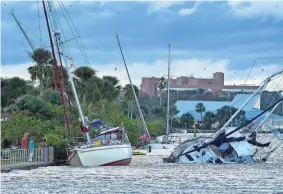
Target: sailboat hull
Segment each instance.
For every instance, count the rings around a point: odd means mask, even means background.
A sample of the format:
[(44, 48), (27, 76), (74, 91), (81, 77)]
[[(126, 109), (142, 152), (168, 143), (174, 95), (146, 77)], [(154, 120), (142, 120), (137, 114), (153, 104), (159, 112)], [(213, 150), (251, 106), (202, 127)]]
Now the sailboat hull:
[(77, 148), (71, 151), (71, 153), (69, 157), (69, 164), (72, 166), (83, 166), (87, 167), (100, 166), (115, 166), (128, 165), (131, 163), (132, 155), (132, 148), (130, 144), (123, 144), (121, 145), (110, 145), (97, 147), (83, 148)]

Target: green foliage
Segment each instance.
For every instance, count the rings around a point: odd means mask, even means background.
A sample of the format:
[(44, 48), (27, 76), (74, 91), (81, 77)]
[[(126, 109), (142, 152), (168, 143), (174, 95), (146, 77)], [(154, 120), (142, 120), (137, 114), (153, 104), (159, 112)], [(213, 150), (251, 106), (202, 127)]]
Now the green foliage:
[(202, 128), (205, 129), (211, 129), (212, 124), (216, 122), (217, 119), (215, 114), (211, 112), (207, 111), (209, 112), (206, 112), (203, 118)]
[(164, 135), (166, 131), (166, 124), (165, 120), (153, 120), (152, 122), (148, 122), (147, 125), (149, 131), (152, 138), (157, 137), (161, 135)]
[(166, 79), (163, 77), (161, 77), (159, 81), (158, 86), (159, 90), (161, 91), (165, 88), (166, 84)]
[(5, 107), (15, 102), (15, 99), (22, 95), (27, 94), (28, 88), (27, 82), (24, 80), (18, 77), (15, 77), (11, 78), (1, 78), (1, 107)]
[[(125, 93), (124, 95), (126, 100), (128, 101), (132, 101), (134, 100), (134, 96), (131, 85), (129, 84), (127, 84), (124, 88)], [(137, 86), (133, 85), (136, 95), (139, 96), (139, 90)]]
[(26, 95), (19, 97), (16, 101), (15, 105), (12, 105), (5, 110), (11, 113), (11, 112), (15, 111), (20, 112), (26, 114), (26, 115), (35, 116), (42, 119), (51, 119), (53, 115), (51, 110), (47, 102), (43, 101), (41, 98), (29, 95)]
[(31, 80), (39, 80), (40, 84), (39, 86), (40, 90), (40, 95), (44, 94), (43, 93), (44, 88), (44, 84), (45, 82), (45, 86), (53, 80), (54, 80), (53, 71), (53, 67), (51, 63), (53, 62), (51, 54), (49, 50), (42, 48), (40, 48), (35, 50), (34, 49), (33, 53), (29, 53), (29, 57), (30, 56), (32, 60), (36, 65), (32, 66), (28, 68), (28, 71), (31, 76)]
[(61, 105), (61, 100), (60, 93), (54, 90), (52, 90), (48, 89), (50, 90), (45, 90), (43, 94), (42, 99), (54, 105)]
[[(216, 116), (218, 121), (219, 121), (219, 128), (221, 128), (230, 118), (238, 109), (237, 109), (233, 107), (227, 106), (223, 106), (222, 108), (217, 110)], [(238, 113), (237, 115), (232, 122), (232, 124), (234, 124), (238, 126), (245, 123), (246, 122), (245, 111), (240, 111), (239, 115)]]
[[(35, 141), (37, 142), (41, 141), (43, 137), (48, 137), (57, 135), (58, 137), (57, 139), (53, 140), (50, 138), (51, 143), (50, 141), (47, 142), (52, 144), (51, 145), (55, 145), (56, 146), (62, 144), (57, 142), (59, 137), (61, 138), (65, 134), (65, 130), (64, 125), (60, 125), (56, 120), (41, 120), (38, 118), (31, 116), (22, 115), (22, 114), (13, 113), (8, 121), (4, 122), (2, 122), (1, 131), (1, 135), (3, 139), (14, 142), (16, 138), (17, 139), (18, 139), (22, 138), (25, 133), (29, 133), (29, 137), (33, 136), (35, 137)], [(56, 142), (53, 144), (51, 142), (54, 141)]]
[(193, 125), (194, 121), (194, 118), (189, 112), (184, 114), (180, 117), (180, 126), (184, 128), (188, 129)]
[(201, 114), (201, 121), (202, 119), (202, 113), (206, 111), (206, 109), (204, 105), (202, 104), (204, 103), (198, 103), (195, 108), (197, 109), (195, 109), (196, 111), (197, 112)]
[(120, 93), (120, 89), (121, 87), (117, 78), (112, 76), (105, 76), (101, 79), (96, 76), (96, 70), (93, 69), (89, 67), (81, 66), (83, 67), (80, 67), (75, 70), (75, 75), (81, 80), (75, 80), (77, 91), (78, 89), (78, 94), (80, 99), (82, 103), (87, 104), (93, 104), (97, 102), (98, 101), (106, 99), (110, 101), (112, 101), (117, 99)]

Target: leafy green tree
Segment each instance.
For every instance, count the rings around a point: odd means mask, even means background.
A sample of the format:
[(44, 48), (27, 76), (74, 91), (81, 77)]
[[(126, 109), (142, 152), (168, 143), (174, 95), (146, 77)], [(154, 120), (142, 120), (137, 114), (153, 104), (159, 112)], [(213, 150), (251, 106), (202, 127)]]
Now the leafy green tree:
[(161, 91), (165, 88), (166, 84), (166, 79), (163, 77), (161, 77), (159, 81), (158, 86), (159, 90)]
[[(132, 119), (133, 107), (134, 96), (131, 85), (129, 84), (128, 84), (124, 87), (125, 95), (124, 93), (125, 98), (128, 103), (128, 117)], [(135, 92), (138, 98), (139, 94), (139, 90), (137, 86), (133, 85)]]
[(61, 105), (61, 100), (60, 93), (58, 91), (52, 90), (45, 90), (43, 94), (42, 99), (54, 105)]
[(202, 127), (204, 129), (211, 129), (212, 124), (216, 122), (217, 119), (215, 114), (213, 112), (207, 111), (209, 112), (206, 112), (203, 118), (203, 122)]
[(111, 101), (115, 100), (119, 97), (120, 93), (121, 86), (119, 85), (119, 81), (116, 77), (112, 76), (103, 76), (103, 86), (100, 88), (99, 88), (103, 95), (103, 98)]
[(6, 111), (11, 111), (11, 112), (15, 111), (31, 116), (35, 116), (41, 119), (51, 119), (53, 116), (52, 110), (51, 109), (47, 102), (44, 101), (40, 98), (33, 96), (29, 95), (26, 95), (19, 97), (16, 101), (15, 105), (10, 105), (14, 108), (8, 107)]
[(100, 93), (98, 85), (102, 84), (102, 82), (96, 75), (96, 70), (86, 66), (82, 66), (75, 69), (74, 73), (79, 79), (80, 80), (75, 79), (76, 87), (77, 91), (81, 101), (81, 103), (91, 103), (100, 99)]
[(159, 117), (157, 118), (164, 117), (165, 119), (165, 114), (163, 113), (165, 113), (163, 108), (158, 106), (153, 106), (150, 110), (151, 115), (154, 117)]
[(184, 114), (180, 117), (180, 126), (184, 128), (188, 129), (193, 125), (194, 121), (194, 117), (188, 112)]
[(53, 68), (51, 62), (52, 64), (52, 57), (50, 51), (42, 48), (39, 48), (32, 52), (34, 53), (29, 53), (29, 55), (35, 64), (35, 65), (28, 68), (28, 71), (31, 76), (31, 79), (34, 80), (39, 80), (40, 95), (43, 95), (44, 85), (44, 79), (47, 78), (50, 80), (54, 79), (54, 77), (52, 77), (53, 73)]
[[(221, 108), (217, 110), (216, 116), (218, 121), (219, 121), (219, 127), (221, 128), (230, 118), (238, 109), (226, 105)], [(238, 126), (245, 123), (246, 122), (245, 111), (242, 110), (234, 119), (232, 122), (232, 125), (234, 125)]]
[(18, 97), (22, 95), (27, 94), (28, 87), (26, 81), (18, 77), (15, 77), (11, 78), (1, 78), (1, 107), (5, 107), (15, 102), (15, 101)]
[(200, 113), (201, 117), (201, 120), (203, 120), (202, 117), (202, 113), (206, 111), (206, 109), (204, 105), (202, 104), (204, 103), (198, 103), (195, 108), (195, 111), (199, 113)]

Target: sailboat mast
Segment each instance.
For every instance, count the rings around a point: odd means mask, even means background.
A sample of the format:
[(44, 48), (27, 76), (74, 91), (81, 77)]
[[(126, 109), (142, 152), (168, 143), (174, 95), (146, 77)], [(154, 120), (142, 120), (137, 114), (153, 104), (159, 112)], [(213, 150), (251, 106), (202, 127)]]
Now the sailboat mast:
[(132, 83), (132, 81), (129, 73), (128, 70), (127, 66), (123, 53), (120, 43), (117, 33), (116, 36), (120, 50), (123, 60), (127, 73), (130, 83), (134, 96), (138, 109), (140, 117), (142, 121), (143, 126), (147, 133), (150, 140), (150, 135), (145, 122), (143, 115), (141, 111), (140, 107), (136, 94), (134, 87)]
[(48, 31), (49, 38), (52, 51), (52, 55), (54, 60), (54, 64), (56, 77), (59, 88), (61, 100), (61, 103), (63, 108), (64, 116), (68, 131), (68, 135), (70, 135), (70, 131), (68, 119), (66, 112), (65, 104), (64, 99), (63, 92), (61, 87), (61, 83), (59, 74), (58, 69), (56, 57), (53, 43), (52, 39), (51, 32), (48, 19), (45, 3), (46, 2), (42, 1), (44, 10), (45, 17)]
[(167, 111), (166, 118), (167, 116), (166, 121), (166, 135), (170, 134), (169, 133), (169, 124), (170, 108), (169, 102), (170, 98), (169, 100), (170, 96), (170, 93), (169, 88), (170, 88), (169, 84), (170, 80), (169, 82), (170, 78), (170, 71), (171, 55), (171, 48), (169, 43), (169, 52), (168, 67), (168, 71), (167, 86)]

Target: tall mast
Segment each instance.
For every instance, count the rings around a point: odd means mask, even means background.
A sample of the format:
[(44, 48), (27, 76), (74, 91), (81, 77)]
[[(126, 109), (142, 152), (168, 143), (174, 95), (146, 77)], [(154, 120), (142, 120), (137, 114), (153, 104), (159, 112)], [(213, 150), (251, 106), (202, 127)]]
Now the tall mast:
[(26, 39), (28, 43), (34, 52), (35, 48), (32, 42), (28, 36), (27, 35), (25, 31), (22, 27), (20, 22), (18, 20), (14, 14), (14, 10), (12, 8), (12, 11), (10, 13), (19, 27)]
[(49, 38), (52, 51), (52, 55), (54, 60), (54, 64), (56, 77), (59, 88), (61, 100), (61, 102), (64, 114), (65, 121), (67, 125), (68, 132), (68, 136), (70, 133), (70, 131), (68, 119), (66, 112), (65, 104), (64, 99), (63, 92), (61, 87), (61, 83), (59, 74), (58, 69), (56, 57), (54, 49), (54, 47), (51, 34), (48, 18), (46, 8), (45, 3), (46, 2), (42, 1), (44, 10), (45, 17), (48, 31)]
[[(54, 33), (56, 45), (58, 53), (60, 65), (61, 67), (61, 74), (62, 74), (61, 76), (63, 80), (62, 81), (62, 85), (66, 86), (65, 87), (66, 94), (69, 106), (69, 108), (71, 115), (72, 123), (75, 130), (76, 130), (76, 126), (74, 121), (74, 117), (71, 104), (70, 101), (70, 99), (68, 93), (68, 89), (67, 84), (64, 78), (65, 74), (65, 70), (64, 72), (63, 67), (61, 56), (61, 54), (59, 42), (61, 43), (60, 40), (60, 33), (58, 32), (56, 32)], [(68, 135), (70, 136), (70, 131), (68, 131)], [(66, 65), (67, 67), (67, 64)]]
[(170, 43), (169, 46), (169, 52), (168, 67), (168, 71), (167, 86), (167, 111), (166, 118), (167, 116), (166, 121), (166, 135), (170, 134), (169, 133), (169, 124), (170, 108), (169, 102), (170, 98), (169, 100), (170, 96), (170, 93), (169, 88), (170, 88), (169, 84), (170, 80), (169, 82), (170, 78), (170, 70), (171, 56), (171, 52)]
[(134, 94), (134, 96), (138, 109), (140, 117), (142, 121), (142, 123), (146, 132), (147, 132), (149, 138), (150, 140), (150, 135), (145, 122), (142, 112), (140, 108), (140, 107), (136, 94), (134, 87), (132, 83), (132, 81), (129, 73), (128, 70), (127, 66), (123, 53), (119, 40), (117, 33), (116, 36), (120, 50), (123, 60), (127, 73), (129, 79), (133, 94)]
[(279, 71), (273, 74), (266, 79), (261, 83), (259, 88), (251, 95), (250, 96), (241, 106), (232, 116), (225, 124), (217, 133), (221, 134), (219, 133), (225, 130), (225, 129), (229, 124), (238, 114), (249, 101), (261, 90), (271, 81), (271, 79), (278, 75), (282, 74), (283, 72), (283, 70), (282, 70), (280, 71)]

